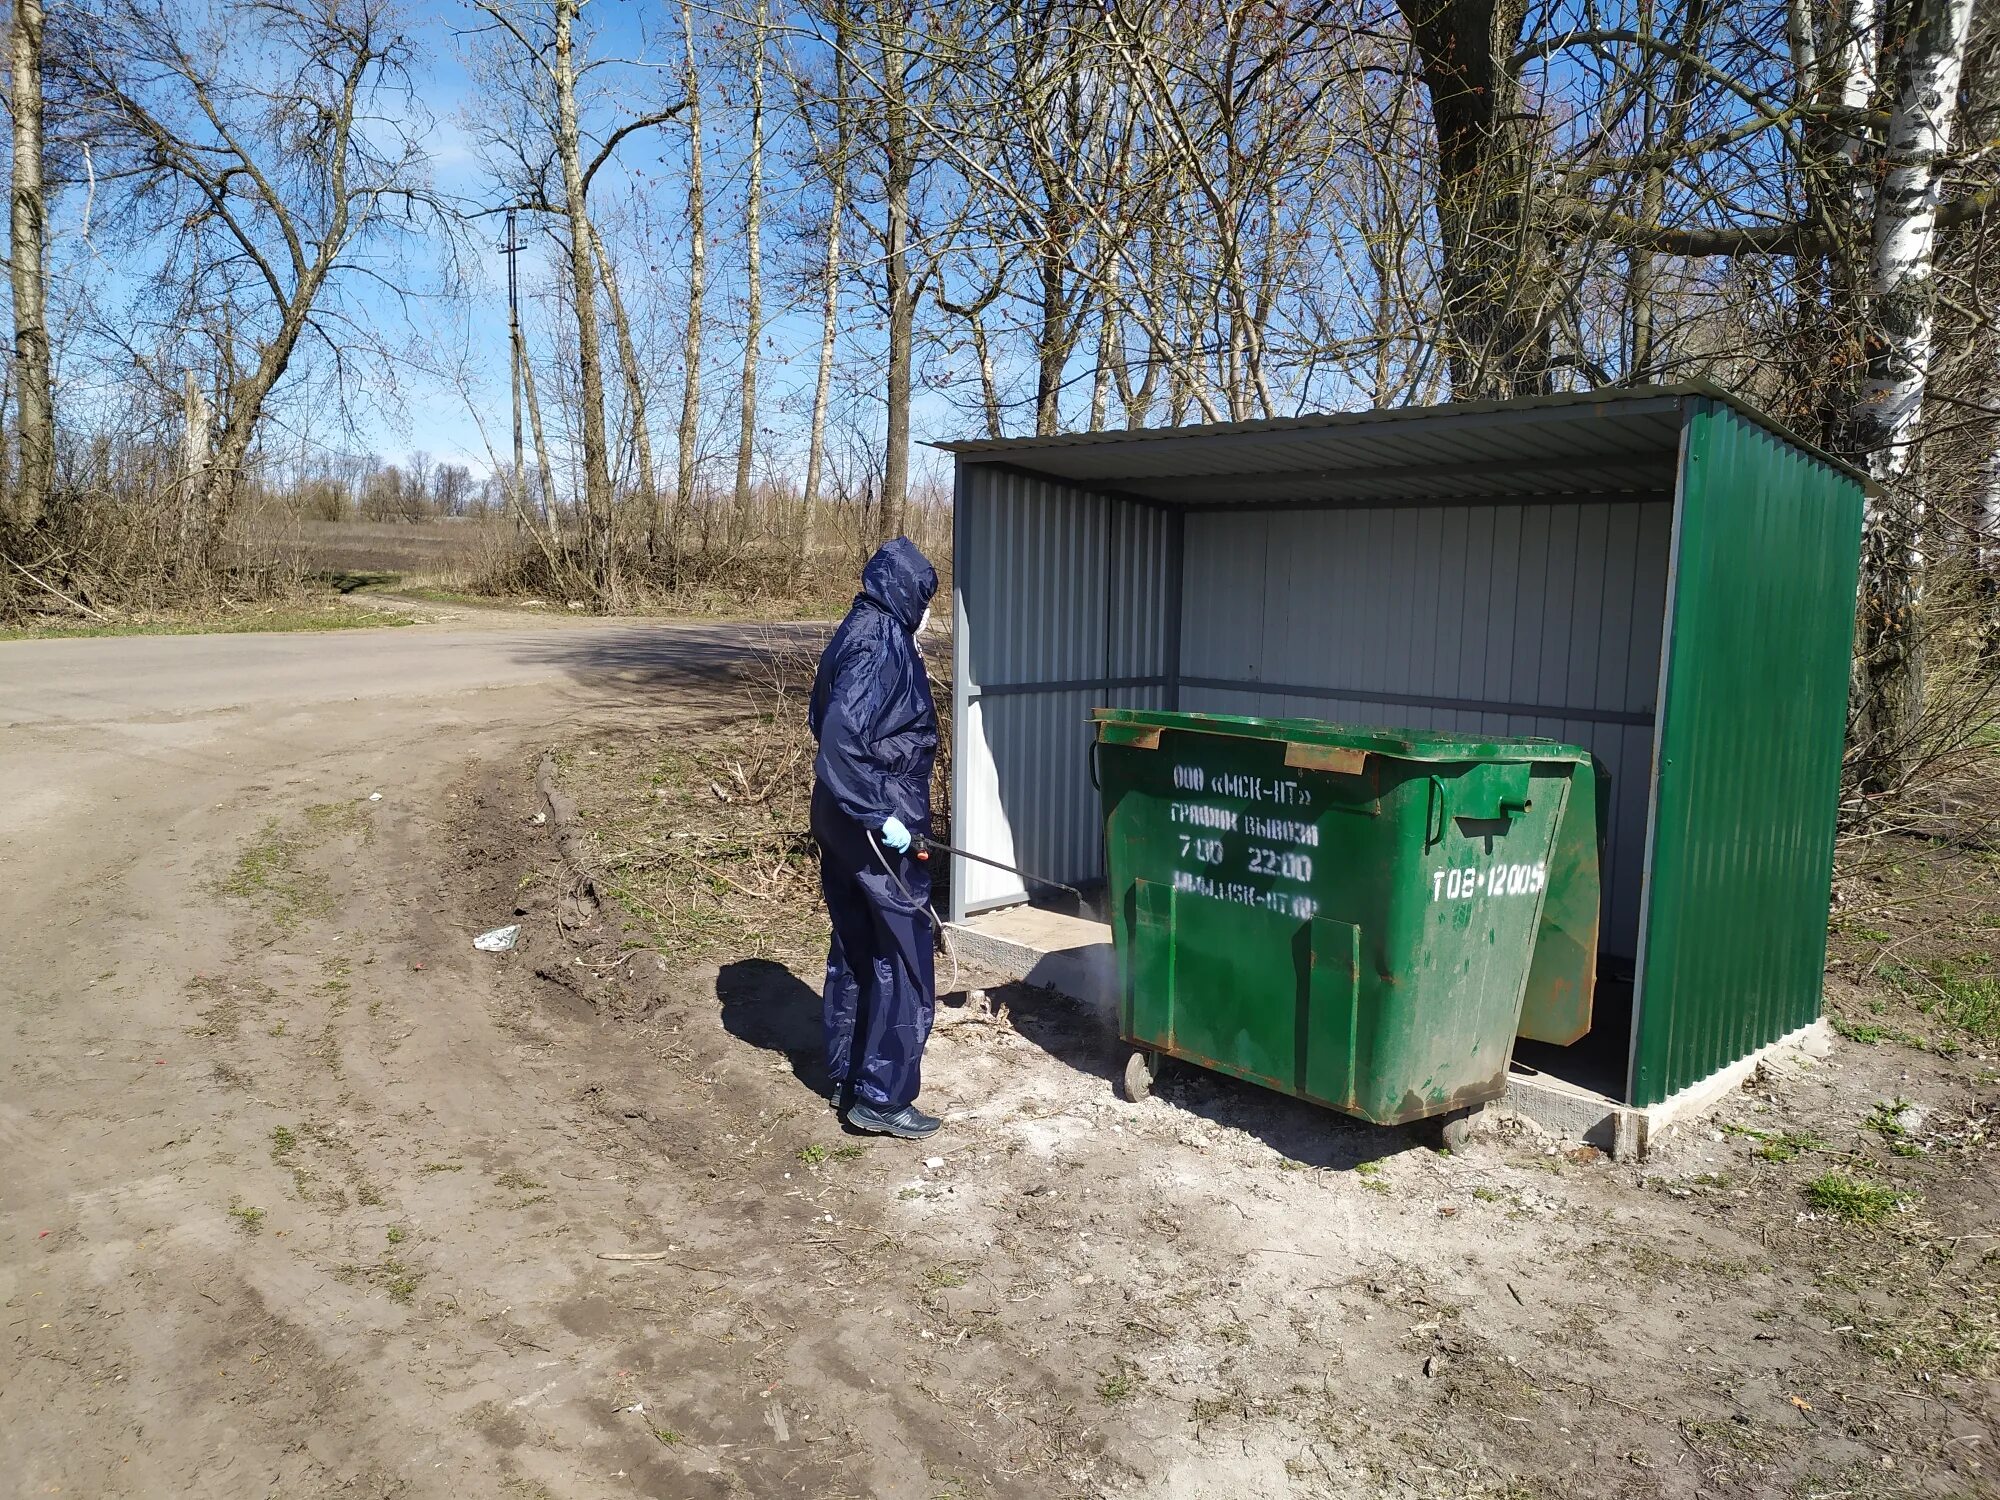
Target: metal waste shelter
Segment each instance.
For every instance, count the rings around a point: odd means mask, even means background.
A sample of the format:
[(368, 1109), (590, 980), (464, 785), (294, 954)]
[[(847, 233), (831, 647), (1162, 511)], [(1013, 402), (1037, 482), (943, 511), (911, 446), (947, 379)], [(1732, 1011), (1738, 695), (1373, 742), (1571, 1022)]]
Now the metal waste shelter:
[[(1515, 1059), (1638, 1107), (1657, 1103), (1814, 1020), (1819, 1010), (1865, 480), (1718, 388), (1697, 384), (1214, 425), (954, 443), (954, 844), (1079, 886), (1103, 879), (1102, 825), (1087, 761), (1094, 707), (1296, 718), (1560, 741), (1588, 748), (1605, 778), (1600, 973), (1592, 1031), (1570, 1047), (1521, 1042)], [(1008, 874), (958, 860), (950, 883), (953, 920), (1027, 900)]]

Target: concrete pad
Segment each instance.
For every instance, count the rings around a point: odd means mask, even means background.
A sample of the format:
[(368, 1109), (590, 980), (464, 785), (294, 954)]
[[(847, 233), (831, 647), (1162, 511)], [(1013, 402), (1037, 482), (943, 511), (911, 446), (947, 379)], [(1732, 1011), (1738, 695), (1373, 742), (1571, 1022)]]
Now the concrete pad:
[[(1764, 1061), (1790, 1051), (1823, 1058), (1831, 1046), (1832, 1030), (1823, 1019), (1776, 1040), (1654, 1106), (1642, 1110), (1543, 1073), (1509, 1073), (1505, 1095), (1487, 1110), (1527, 1120), (1559, 1139), (1593, 1145), (1618, 1159), (1641, 1158), (1668, 1130), (1700, 1116), (1744, 1084)], [(1024, 906), (1014, 906), (974, 917), (948, 928), (962, 962), (1069, 998), (1107, 1021), (1116, 1020), (1119, 982), (1109, 924)]]
[(948, 928), (961, 962), (1063, 995), (1106, 1019), (1116, 1016), (1118, 993), (1116, 962), (1109, 925), (1028, 906), (1016, 906), (976, 916)]

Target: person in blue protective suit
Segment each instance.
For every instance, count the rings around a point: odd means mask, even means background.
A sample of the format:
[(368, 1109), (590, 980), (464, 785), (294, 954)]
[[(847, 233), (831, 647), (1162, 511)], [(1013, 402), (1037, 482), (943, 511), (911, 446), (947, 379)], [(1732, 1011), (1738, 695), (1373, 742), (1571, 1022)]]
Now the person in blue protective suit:
[(930, 877), (913, 844), (931, 833), (929, 793), (938, 740), (937, 718), (919, 642), (938, 583), (936, 571), (912, 542), (900, 537), (881, 546), (862, 571), (862, 590), (820, 660), (810, 702), (810, 726), (818, 744), (810, 822), (821, 851), (822, 885), (832, 929), (823, 996), (829, 1096), (855, 1129), (916, 1140), (931, 1135), (942, 1123), (914, 1106), (935, 1005)]

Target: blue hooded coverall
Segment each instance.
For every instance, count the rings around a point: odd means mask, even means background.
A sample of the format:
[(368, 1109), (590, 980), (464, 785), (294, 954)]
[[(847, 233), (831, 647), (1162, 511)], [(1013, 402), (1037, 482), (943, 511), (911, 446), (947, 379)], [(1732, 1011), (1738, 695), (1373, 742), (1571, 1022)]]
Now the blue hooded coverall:
[[(935, 1013), (929, 870), (910, 853), (896, 854), (881, 842), (880, 828), (893, 815), (918, 837), (930, 833), (929, 792), (938, 739), (936, 711), (915, 633), (938, 584), (936, 571), (911, 541), (899, 537), (883, 545), (863, 568), (863, 589), (820, 660), (810, 703), (810, 726), (818, 744), (810, 824), (821, 849), (822, 885), (832, 930), (823, 996), (828, 1075), (853, 1100), (890, 1113), (914, 1101), (920, 1089), (922, 1055)], [(883, 865), (885, 859), (900, 878), (901, 890)]]

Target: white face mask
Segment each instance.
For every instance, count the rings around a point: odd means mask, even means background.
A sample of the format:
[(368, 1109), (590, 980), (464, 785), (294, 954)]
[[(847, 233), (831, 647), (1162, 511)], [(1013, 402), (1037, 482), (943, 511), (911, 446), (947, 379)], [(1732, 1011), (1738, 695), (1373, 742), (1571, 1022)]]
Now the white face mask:
[(931, 618), (931, 611), (927, 606), (914, 633), (920, 636), (926, 632), (929, 626)]

